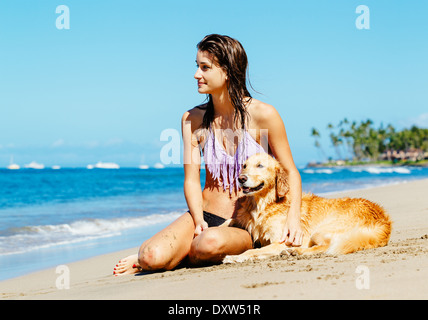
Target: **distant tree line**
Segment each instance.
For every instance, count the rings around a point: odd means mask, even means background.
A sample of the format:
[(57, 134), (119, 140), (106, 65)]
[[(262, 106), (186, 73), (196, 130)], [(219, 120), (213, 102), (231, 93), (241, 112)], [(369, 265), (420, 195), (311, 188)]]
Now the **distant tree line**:
[[(359, 123), (355, 121), (351, 122), (345, 118), (339, 122), (336, 126), (330, 123), (327, 126), (329, 137), (338, 159), (358, 161), (371, 160), (369, 161), (388, 160), (393, 160), (399, 156), (403, 159), (411, 154), (417, 160), (421, 160), (425, 157), (424, 155), (428, 150), (428, 129), (420, 128), (413, 126), (409, 129), (398, 131), (391, 124), (384, 126), (381, 124), (379, 128), (375, 128), (372, 120), (368, 119)], [(321, 136), (320, 131), (316, 128), (312, 128), (311, 135), (315, 140), (315, 144), (323, 158), (327, 159), (325, 152), (320, 141)]]

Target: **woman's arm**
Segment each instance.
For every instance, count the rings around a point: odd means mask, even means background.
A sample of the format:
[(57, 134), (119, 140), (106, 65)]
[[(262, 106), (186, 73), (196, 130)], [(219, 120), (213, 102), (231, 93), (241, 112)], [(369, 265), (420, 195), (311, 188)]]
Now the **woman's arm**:
[(302, 192), (301, 177), (295, 165), (292, 155), (287, 136), (284, 124), (277, 110), (272, 106), (263, 103), (261, 108), (264, 112), (259, 112), (258, 120), (259, 128), (267, 130), (269, 146), (274, 156), (281, 164), (287, 173), (289, 186), (290, 208), (282, 239), (287, 245), (299, 246), (302, 244), (303, 234), (301, 227), (300, 216)]
[(198, 140), (194, 133), (196, 129), (195, 126), (195, 116), (190, 113), (193, 111), (187, 111), (182, 118), (182, 133), (184, 148), (184, 154), (183, 158), (184, 162), (184, 172), (185, 176), (184, 183), (184, 193), (189, 210), (193, 218), (195, 225), (195, 235), (199, 234), (209, 226), (204, 220), (203, 215), (203, 205), (202, 190), (200, 180), (200, 173), (201, 159), (199, 151)]

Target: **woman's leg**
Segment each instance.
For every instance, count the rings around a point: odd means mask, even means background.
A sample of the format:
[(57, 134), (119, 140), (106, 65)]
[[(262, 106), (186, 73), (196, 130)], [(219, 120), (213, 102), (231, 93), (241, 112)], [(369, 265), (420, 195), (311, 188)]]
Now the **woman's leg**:
[(169, 270), (175, 267), (188, 255), (194, 235), (195, 225), (192, 217), (188, 211), (164, 229), (156, 234), (152, 237), (144, 242), (139, 249), (139, 253), (120, 260), (114, 269), (114, 274), (116, 275), (136, 273), (143, 270), (147, 271), (152, 270)]
[(191, 247), (188, 255), (190, 264), (196, 265), (217, 263), (221, 262), (226, 255), (235, 255), (240, 254), (249, 249), (254, 248), (250, 234), (245, 230), (232, 227), (212, 227), (204, 231), (192, 241)]
[(167, 227), (143, 243), (138, 254), (133, 255), (123, 259), (119, 262), (115, 269), (115, 275), (135, 273), (143, 270), (147, 271), (152, 270), (170, 270), (177, 266), (187, 255), (191, 265), (197, 265), (217, 263), (221, 262), (226, 255), (235, 255), (240, 254), (253, 247), (251, 237), (247, 231), (242, 229), (231, 227), (210, 227), (194, 238), (194, 231), (195, 227), (192, 216), (187, 212)]

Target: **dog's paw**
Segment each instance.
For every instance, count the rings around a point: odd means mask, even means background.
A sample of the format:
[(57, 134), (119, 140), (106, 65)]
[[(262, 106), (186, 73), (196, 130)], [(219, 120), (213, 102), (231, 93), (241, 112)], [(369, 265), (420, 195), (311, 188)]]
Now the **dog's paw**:
[(284, 257), (293, 256), (301, 255), (302, 253), (300, 248), (288, 248), (281, 251), (280, 256)]
[(283, 250), (282, 250), (280, 254), (280, 256), (295, 256), (297, 254), (294, 248), (287, 248)]
[(229, 264), (236, 263), (237, 261), (237, 255), (229, 255), (225, 256), (223, 260), (223, 264)]
[(244, 262), (248, 260), (245, 256), (239, 255), (228, 255), (223, 259), (223, 263), (225, 264), (240, 263)]

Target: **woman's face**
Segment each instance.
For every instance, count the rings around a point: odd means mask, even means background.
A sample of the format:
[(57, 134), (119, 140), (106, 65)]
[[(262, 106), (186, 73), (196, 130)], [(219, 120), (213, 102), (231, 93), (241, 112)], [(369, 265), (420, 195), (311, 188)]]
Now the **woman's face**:
[(199, 50), (197, 53), (196, 63), (198, 68), (194, 76), (194, 77), (198, 82), (198, 92), (202, 94), (214, 94), (223, 92), (227, 87), (226, 83), (227, 79), (227, 75), (223, 69), (215, 65), (212, 59), (212, 55), (208, 52)]

